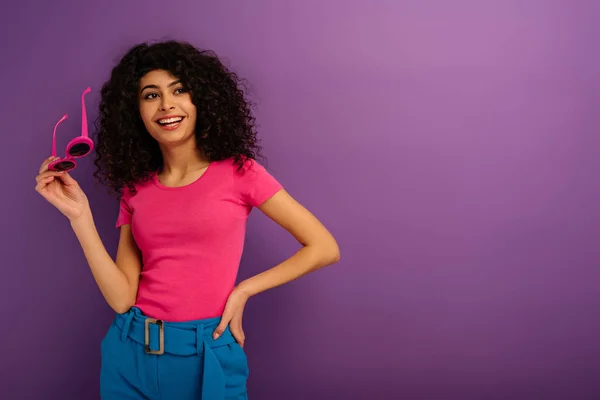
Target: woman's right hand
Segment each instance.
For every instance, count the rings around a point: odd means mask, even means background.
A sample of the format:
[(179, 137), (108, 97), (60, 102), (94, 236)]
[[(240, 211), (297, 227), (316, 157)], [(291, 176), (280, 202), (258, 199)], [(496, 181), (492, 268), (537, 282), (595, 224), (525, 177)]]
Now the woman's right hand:
[(66, 171), (58, 172), (48, 170), (48, 164), (59, 157), (48, 157), (42, 164), (36, 177), (37, 185), (34, 189), (39, 193), (50, 203), (54, 206), (71, 221), (73, 221), (80, 217), (89, 210), (89, 203), (87, 197), (79, 185)]

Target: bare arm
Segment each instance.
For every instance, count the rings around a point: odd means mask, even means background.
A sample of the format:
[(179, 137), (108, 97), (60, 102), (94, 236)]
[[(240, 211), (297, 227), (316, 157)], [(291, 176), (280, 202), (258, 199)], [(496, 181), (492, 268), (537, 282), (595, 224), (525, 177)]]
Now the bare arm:
[(259, 207), (262, 212), (294, 236), (297, 241), (302, 244), (302, 248), (291, 257), (280, 264), (272, 268), (254, 276), (240, 283), (239, 287), (248, 297), (296, 279), (310, 272), (339, 261), (340, 251), (337, 242), (331, 234), (316, 217), (294, 199), (285, 190), (281, 190)]
[(337, 242), (331, 234), (316, 217), (289, 195), (285, 190), (281, 190), (258, 207), (266, 215), (295, 237), (302, 246), (300, 250), (283, 262), (240, 283), (229, 296), (220, 322), (213, 332), (213, 338), (218, 338), (229, 324), (232, 335), (243, 348), (245, 341), (245, 336), (242, 326), (242, 317), (245, 304), (249, 297), (294, 280), (308, 273), (337, 262), (340, 258), (340, 252)]
[(134, 304), (136, 299), (142, 262), (140, 254), (132, 234), (130, 225), (121, 226), (118, 248), (115, 262), (108, 253), (98, 234), (91, 212), (88, 212), (70, 223), (80, 243), (93, 275), (100, 290), (110, 307), (117, 313), (123, 313), (129, 310)]
[(58, 172), (48, 170), (48, 165), (58, 157), (53, 156), (45, 159), (41, 165), (37, 176), (35, 190), (67, 217), (80, 243), (97, 284), (110, 307), (118, 313), (124, 313), (135, 303), (141, 267), (141, 258), (129, 225), (122, 226), (116, 259), (115, 263), (106, 250), (97, 232), (87, 197), (77, 182), (65, 171)]

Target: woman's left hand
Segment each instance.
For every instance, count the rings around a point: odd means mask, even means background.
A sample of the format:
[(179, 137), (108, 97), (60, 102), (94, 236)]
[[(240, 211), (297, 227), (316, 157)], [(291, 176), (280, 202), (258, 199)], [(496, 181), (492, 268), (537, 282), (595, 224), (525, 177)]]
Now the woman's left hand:
[(235, 288), (229, 296), (220, 322), (213, 334), (213, 339), (217, 339), (225, 330), (228, 324), (231, 332), (236, 341), (243, 347), (244, 346), (245, 336), (242, 327), (242, 318), (245, 305), (249, 297), (247, 294), (237, 288)]

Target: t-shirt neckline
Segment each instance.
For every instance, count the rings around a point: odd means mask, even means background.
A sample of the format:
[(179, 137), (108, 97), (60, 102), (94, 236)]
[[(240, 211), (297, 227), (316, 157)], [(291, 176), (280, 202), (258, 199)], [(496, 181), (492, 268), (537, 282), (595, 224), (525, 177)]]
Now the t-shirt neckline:
[(214, 163), (215, 162), (211, 161), (206, 168), (206, 170), (197, 178), (193, 181), (187, 184), (180, 186), (167, 186), (161, 183), (158, 177), (158, 170), (154, 172), (152, 179), (154, 184), (160, 189), (173, 191), (174, 190), (182, 190), (190, 187), (195, 185), (199, 182), (203, 180), (203, 179), (209, 172), (212, 168)]

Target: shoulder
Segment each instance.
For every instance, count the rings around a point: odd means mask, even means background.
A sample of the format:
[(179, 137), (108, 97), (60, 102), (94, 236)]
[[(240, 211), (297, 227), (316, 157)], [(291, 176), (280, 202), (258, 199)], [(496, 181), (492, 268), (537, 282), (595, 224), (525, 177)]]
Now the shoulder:
[(216, 161), (215, 164), (221, 165), (225, 168), (229, 168), (236, 171), (240, 171), (244, 172), (261, 166), (259, 162), (253, 159), (246, 157), (241, 157), (238, 159), (231, 157), (220, 161)]
[(219, 165), (219, 168), (230, 173), (235, 181), (243, 181), (249, 179), (256, 178), (269, 173), (265, 167), (257, 160), (249, 158), (242, 158), (238, 160), (232, 157), (215, 163)]
[(248, 158), (243, 158), (237, 162), (233, 159), (229, 159), (223, 162), (232, 173), (234, 187), (244, 203), (251, 206), (258, 206), (272, 196), (283, 187), (277, 179), (257, 160)]
[(141, 193), (145, 192), (152, 184), (152, 180), (154, 179), (154, 175), (151, 175), (148, 181), (144, 181), (135, 183), (133, 185), (134, 192), (127, 186), (123, 187), (121, 191), (121, 201), (127, 202), (136, 197)]

